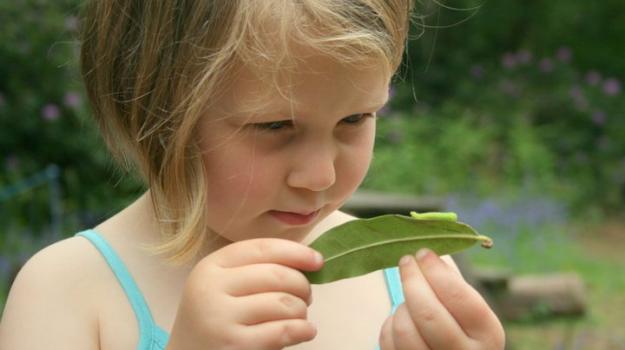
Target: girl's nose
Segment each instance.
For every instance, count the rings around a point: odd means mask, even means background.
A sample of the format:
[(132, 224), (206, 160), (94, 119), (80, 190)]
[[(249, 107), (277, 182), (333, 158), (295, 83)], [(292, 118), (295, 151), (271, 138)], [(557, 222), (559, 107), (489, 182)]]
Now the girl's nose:
[(298, 153), (297, 159), (293, 160), (293, 165), (287, 177), (287, 183), (290, 187), (307, 189), (313, 191), (322, 191), (327, 189), (335, 183), (336, 179), (335, 163), (336, 157), (336, 153), (333, 147), (318, 147), (306, 153)]

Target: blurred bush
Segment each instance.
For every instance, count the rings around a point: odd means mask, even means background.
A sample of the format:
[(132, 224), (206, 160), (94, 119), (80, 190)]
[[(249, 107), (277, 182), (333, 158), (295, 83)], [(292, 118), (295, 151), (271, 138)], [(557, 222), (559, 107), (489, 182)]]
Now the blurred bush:
[(579, 0), (524, 1), (513, 0), (488, 1), (484, 0), (419, 0), (416, 8), (422, 19), (417, 20), (413, 36), (419, 36), (419, 40), (411, 42), (408, 49), (410, 66), (409, 79), (417, 82), (419, 99), (438, 103), (449, 98), (465, 75), (467, 67), (502, 56), (504, 53), (525, 50), (531, 51), (534, 59), (549, 58), (561, 47), (567, 47), (575, 60), (575, 67), (581, 72), (599, 71), (608, 76), (625, 77), (625, 46), (623, 42), (623, 24), (625, 20), (625, 2), (618, 0), (587, 1)]
[(60, 0), (50, 1), (36, 0), (0, 1), (0, 102), (0, 223), (0, 278), (9, 273), (12, 265), (18, 265), (34, 251), (43, 237), (49, 235), (51, 218), (50, 198), (52, 189), (43, 185), (22, 192), (15, 184), (32, 182), (51, 164), (57, 165), (60, 173), (63, 216), (62, 229), (66, 236), (119, 208), (137, 188), (137, 184), (115, 172), (90, 116), (78, 72), (78, 46), (76, 40), (78, 1)]
[(364, 186), (442, 195), (452, 192), (471, 192), (490, 195), (504, 191), (531, 191), (558, 196), (576, 210), (596, 206), (602, 210), (615, 211), (622, 209), (625, 197), (625, 128), (625, 103), (622, 97), (622, 80), (625, 75), (625, 47), (622, 43), (622, 25), (625, 21), (625, 1), (584, 2), (575, 0), (533, 1), (457, 1), (424, 1), (419, 3), (422, 16), (412, 31), (421, 38), (409, 46), (405, 66), (394, 87), (394, 97), (379, 123), (380, 134), (372, 170)]
[(454, 92), (446, 101), (438, 103), (419, 101), (415, 107), (406, 107), (418, 83), (407, 82), (394, 89), (397, 97), (381, 118), (375, 160), (365, 186), (390, 190), (394, 188), (420, 193), (474, 192), (488, 194), (506, 189), (552, 193), (579, 209), (598, 204), (605, 209), (619, 210), (623, 206), (625, 190), (625, 102), (622, 98), (621, 80), (597, 70), (584, 71), (577, 68), (570, 47), (559, 47), (553, 56), (539, 58), (529, 49), (503, 53), (500, 59), (474, 63), (456, 77)]

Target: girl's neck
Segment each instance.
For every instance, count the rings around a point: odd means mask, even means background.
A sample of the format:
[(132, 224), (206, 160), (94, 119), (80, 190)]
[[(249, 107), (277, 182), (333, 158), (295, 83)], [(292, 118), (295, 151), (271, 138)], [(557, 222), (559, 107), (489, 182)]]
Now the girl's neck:
[[(141, 240), (146, 243), (152, 245), (159, 243), (162, 239), (161, 232), (162, 228), (156, 216), (151, 196), (151, 192), (148, 190), (132, 204), (128, 208), (128, 218), (137, 225), (136, 231), (140, 233)], [(216, 234), (211, 232), (207, 232), (208, 238), (205, 245), (201, 248), (196, 258), (191, 262), (191, 266), (195, 265), (201, 259), (211, 253), (225, 246), (231, 242)]]

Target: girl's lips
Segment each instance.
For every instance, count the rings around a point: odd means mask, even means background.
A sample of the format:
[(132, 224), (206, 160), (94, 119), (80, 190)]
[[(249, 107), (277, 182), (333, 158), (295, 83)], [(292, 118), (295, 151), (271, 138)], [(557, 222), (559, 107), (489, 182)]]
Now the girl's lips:
[(300, 214), (291, 212), (287, 212), (271, 210), (269, 213), (272, 216), (283, 223), (290, 225), (305, 225), (311, 223), (315, 219), (319, 212), (319, 209), (313, 212), (308, 214)]

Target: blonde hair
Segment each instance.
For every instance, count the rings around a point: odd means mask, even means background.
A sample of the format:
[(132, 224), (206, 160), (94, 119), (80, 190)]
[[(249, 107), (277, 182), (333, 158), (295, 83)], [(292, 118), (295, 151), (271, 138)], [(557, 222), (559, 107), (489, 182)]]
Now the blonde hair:
[(375, 60), (391, 75), (401, 63), (414, 0), (203, 0), (189, 1), (91, 0), (83, 8), (81, 38), (81, 70), (94, 115), (106, 143), (113, 155), (127, 171), (135, 170), (149, 188), (158, 220), (162, 225), (162, 243), (150, 250), (154, 253), (167, 255), (169, 262), (183, 263), (194, 257), (206, 239), (205, 209), (207, 201), (204, 168), (195, 130), (200, 117), (204, 115), (227, 82), (229, 73), (242, 64), (277, 73), (294, 61), (294, 43), (347, 64), (358, 64)]

